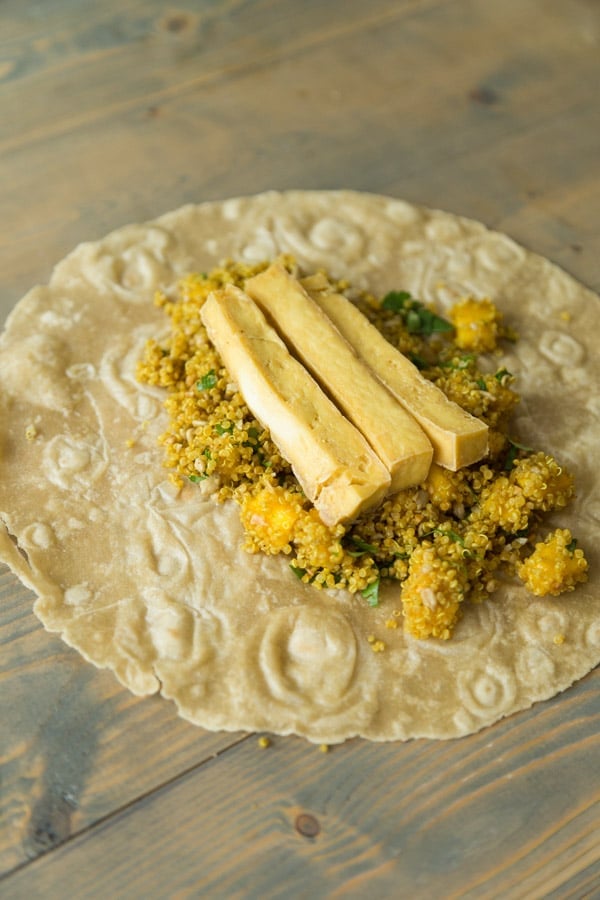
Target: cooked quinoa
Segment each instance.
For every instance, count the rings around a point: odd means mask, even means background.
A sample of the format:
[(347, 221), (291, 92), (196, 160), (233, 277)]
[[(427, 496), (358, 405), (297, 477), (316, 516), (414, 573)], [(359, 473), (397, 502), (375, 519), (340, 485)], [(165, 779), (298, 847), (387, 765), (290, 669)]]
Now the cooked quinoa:
[[(149, 341), (137, 369), (138, 380), (165, 388), (169, 424), (161, 439), (173, 480), (181, 486), (186, 478), (214, 494), (219, 501), (233, 499), (239, 504), (247, 551), (284, 555), (296, 577), (319, 588), (344, 588), (376, 607), (380, 582), (390, 578), (402, 583), (400, 619), (406, 632), (416, 638), (450, 638), (465, 602), (481, 602), (494, 592), (500, 572), (519, 578), (534, 595), (558, 595), (587, 579), (587, 561), (567, 529), (545, 533), (543, 515), (565, 507), (574, 493), (573, 477), (550, 454), (524, 447), (511, 436), (509, 418), (518, 400), (512, 375), (504, 369), (490, 373), (480, 370), (477, 353), (493, 351), (506, 332), (500, 314), (490, 299), (463, 298), (450, 312), (450, 324), (402, 291), (402, 306), (365, 293), (354, 299), (370, 321), (452, 400), (490, 426), (490, 452), (484, 461), (453, 472), (433, 464), (425, 483), (386, 498), (380, 506), (349, 525), (324, 526), (264, 427), (254, 418), (207, 337), (199, 312), (210, 292), (230, 282), (238, 286), (268, 266), (268, 262), (254, 266), (228, 261), (209, 273), (193, 274), (181, 280), (173, 297), (159, 293), (154, 300), (171, 320), (172, 330), (166, 342)], [(280, 259), (293, 274), (299, 274), (292, 257)], [(372, 650), (383, 652), (385, 643), (373, 637)], [(343, 291), (349, 285), (337, 281), (335, 288)], [(395, 617), (385, 625), (395, 627)]]

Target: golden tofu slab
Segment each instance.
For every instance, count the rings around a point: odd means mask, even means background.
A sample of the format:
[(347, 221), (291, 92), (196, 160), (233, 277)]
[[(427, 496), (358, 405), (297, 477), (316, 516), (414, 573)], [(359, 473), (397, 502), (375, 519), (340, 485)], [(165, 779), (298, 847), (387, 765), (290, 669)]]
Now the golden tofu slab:
[(453, 471), (482, 459), (488, 451), (488, 426), (447, 398), (445, 394), (429, 380), (423, 377), (415, 365), (383, 337), (353, 303), (340, 294), (311, 290), (311, 286), (320, 284), (314, 280), (307, 283), (310, 295), (377, 376), (417, 420), (428, 436), (434, 448), (434, 462)]
[(433, 448), (427, 436), (415, 420), (372, 372), (315, 301), (309, 296), (300, 283), (277, 263), (245, 282), (245, 290), (258, 304), (289, 346), (345, 414), (361, 432), (391, 474), (391, 490), (396, 491), (421, 483), (427, 476), (433, 456)]
[(240, 289), (228, 285), (224, 290), (211, 293), (200, 313), (210, 339), (218, 351), (253, 415), (270, 431), (272, 439), (291, 466), (307, 497), (313, 502), (325, 524), (332, 525), (353, 519), (365, 510), (378, 504), (389, 490), (391, 478), (385, 467), (359, 432), (341, 413), (305, 369), (290, 353), (278, 334), (267, 322), (256, 304)]

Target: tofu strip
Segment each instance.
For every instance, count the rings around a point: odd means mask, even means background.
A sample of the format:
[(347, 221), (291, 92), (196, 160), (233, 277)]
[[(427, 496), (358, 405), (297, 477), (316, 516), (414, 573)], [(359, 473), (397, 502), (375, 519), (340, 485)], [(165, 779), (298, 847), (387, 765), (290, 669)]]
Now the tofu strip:
[(453, 471), (480, 460), (488, 453), (488, 426), (447, 398), (443, 392), (421, 374), (412, 362), (384, 338), (352, 302), (340, 294), (314, 291), (309, 288), (310, 295), (376, 375), (415, 418), (429, 437), (434, 449), (434, 462)]
[(245, 282), (245, 290), (258, 304), (293, 352), (304, 364), (340, 409), (361, 432), (391, 474), (391, 490), (396, 491), (421, 483), (427, 477), (433, 456), (433, 448), (427, 436), (415, 420), (372, 372), (315, 301), (309, 296), (300, 283), (278, 264), (274, 265)]
[(258, 306), (239, 288), (229, 286), (208, 296), (200, 315), (209, 336), (252, 413), (270, 432), (272, 439), (291, 466), (306, 495), (314, 504), (323, 522), (328, 526), (353, 519), (382, 500), (391, 485), (389, 473), (357, 429), (345, 418), (301, 364), (293, 357), (277, 333), (266, 321)]

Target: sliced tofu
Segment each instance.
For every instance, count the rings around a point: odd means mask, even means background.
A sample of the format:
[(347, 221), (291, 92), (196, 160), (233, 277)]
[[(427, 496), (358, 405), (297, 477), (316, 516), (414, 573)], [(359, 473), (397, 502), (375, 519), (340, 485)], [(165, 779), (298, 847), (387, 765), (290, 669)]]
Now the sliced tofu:
[(340, 409), (361, 432), (390, 472), (392, 492), (421, 483), (427, 476), (433, 457), (432, 445), (420, 426), (372, 372), (315, 301), (309, 296), (300, 283), (278, 264), (274, 265), (245, 282), (245, 290), (258, 304), (293, 352), (305, 365)]
[(252, 413), (270, 431), (272, 439), (291, 466), (307, 497), (313, 502), (325, 524), (332, 525), (353, 519), (382, 500), (391, 485), (389, 473), (360, 433), (340, 412), (305, 369), (292, 355), (256, 305), (244, 292), (231, 285), (208, 296), (200, 314), (209, 336)]
[(340, 294), (317, 290), (324, 282), (318, 279), (307, 279), (305, 283), (310, 295), (377, 376), (415, 418), (429, 437), (434, 449), (434, 462), (453, 471), (482, 459), (488, 452), (488, 426), (448, 399), (444, 393), (421, 374), (413, 363), (385, 339), (352, 302)]

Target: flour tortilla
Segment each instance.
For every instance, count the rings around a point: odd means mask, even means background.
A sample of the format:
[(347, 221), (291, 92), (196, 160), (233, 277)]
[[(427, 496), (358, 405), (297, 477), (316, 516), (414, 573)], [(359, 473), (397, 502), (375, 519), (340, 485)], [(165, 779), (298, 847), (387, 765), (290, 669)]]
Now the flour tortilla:
[[(134, 694), (160, 693), (174, 700), (182, 717), (209, 729), (264, 730), (332, 743), (357, 735), (374, 740), (454, 737), (471, 733), (568, 687), (600, 661), (600, 599), (597, 533), (600, 517), (600, 492), (596, 475), (600, 409), (597, 353), (598, 298), (551, 263), (476, 222), (385, 197), (349, 192), (291, 191), (185, 207), (146, 224), (124, 227), (95, 243), (82, 244), (54, 269), (49, 285), (34, 288), (14, 309), (0, 343), (0, 520), (0, 556), (37, 595), (35, 611), (44, 624), (98, 667), (108, 667)], [(401, 288), (444, 309), (465, 293), (492, 297), (522, 338), (496, 362), (519, 376), (520, 403), (513, 430), (525, 444), (552, 452), (577, 476), (578, 496), (570, 509), (557, 516), (554, 524), (571, 528), (590, 559), (590, 582), (559, 598), (534, 598), (518, 585), (505, 584), (489, 603), (468, 605), (452, 641), (417, 641), (384, 626), (399, 603), (399, 585), (386, 585), (377, 610), (345, 593), (318, 591), (297, 581), (284, 559), (244, 553), (236, 504), (218, 504), (192, 483), (178, 493), (169, 480), (156, 439), (166, 426), (162, 391), (135, 382), (135, 365), (148, 338), (166, 331), (166, 316), (152, 304), (153, 293), (191, 271), (205, 271), (226, 257), (254, 262), (290, 252), (306, 270), (321, 267), (375, 293)], [(368, 635), (384, 640), (386, 651), (374, 653)], [(26, 440), (26, 427), (33, 425), (38, 437)]]

